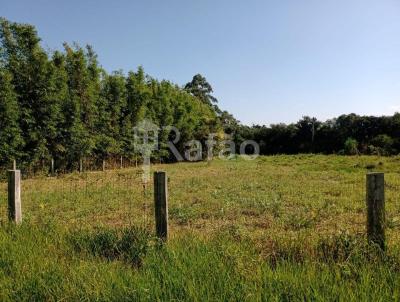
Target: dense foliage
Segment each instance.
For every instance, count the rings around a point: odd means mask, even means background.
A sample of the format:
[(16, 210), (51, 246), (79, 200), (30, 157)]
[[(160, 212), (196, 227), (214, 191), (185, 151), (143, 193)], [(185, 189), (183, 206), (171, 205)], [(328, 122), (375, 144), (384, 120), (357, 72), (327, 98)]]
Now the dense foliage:
[(235, 139), (240, 142), (246, 139), (252, 139), (260, 143), (260, 150), (261, 154), (286, 154), (309, 153), (324, 153), (328, 154), (333, 153), (354, 155), (357, 154), (370, 154), (383, 155), (398, 154), (400, 151), (400, 114), (397, 113), (392, 116), (384, 116), (380, 117), (368, 116), (359, 116), (355, 114), (342, 115), (337, 118), (323, 122), (319, 121), (315, 118), (305, 117), (293, 125), (279, 124), (268, 126), (258, 126), (248, 127), (237, 124), (231, 128), (235, 135)]
[[(82, 158), (90, 157), (99, 160), (114, 156), (123, 156), (130, 159), (136, 159), (138, 154), (134, 147), (134, 126), (145, 118), (160, 126), (173, 125), (181, 131), (182, 141), (195, 139), (204, 141), (209, 133), (218, 131), (220, 127), (219, 118), (214, 106), (207, 102), (212, 89), (203, 76), (196, 87), (199, 91), (203, 91), (201, 86), (207, 87), (204, 91), (206, 99), (197, 94), (194, 88), (186, 90), (168, 81), (159, 81), (145, 74), (142, 66), (126, 75), (120, 71), (108, 73), (99, 65), (96, 54), (90, 46), (83, 48), (75, 44), (71, 46), (64, 42), (64, 51), (46, 52), (40, 45), (40, 40), (34, 27), (30, 25), (13, 23), (1, 18), (0, 26), (0, 163), (9, 163), (13, 158), (26, 165), (34, 165), (54, 158), (59, 168), (73, 169)], [(162, 130), (159, 137), (161, 150), (153, 153), (153, 158), (169, 160), (170, 155), (166, 150), (168, 137), (175, 134)]]

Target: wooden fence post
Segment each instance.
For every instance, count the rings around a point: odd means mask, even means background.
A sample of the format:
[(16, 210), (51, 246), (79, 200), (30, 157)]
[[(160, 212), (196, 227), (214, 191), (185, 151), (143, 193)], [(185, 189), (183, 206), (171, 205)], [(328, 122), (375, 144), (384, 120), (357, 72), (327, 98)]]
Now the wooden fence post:
[(123, 169), (123, 158), (121, 155), (120, 160), (120, 168)]
[(102, 171), (105, 171), (106, 169), (106, 162), (103, 158), (102, 165)]
[(383, 250), (385, 249), (385, 205), (384, 182), (384, 173), (368, 173), (366, 180), (366, 191), (367, 213), (367, 235), (369, 242), (376, 244)]
[(158, 172), (154, 172), (154, 191), (155, 211), (156, 233), (157, 237), (165, 241), (168, 239), (168, 194), (167, 177), (166, 172), (160, 171), (156, 171)]
[(21, 175), (20, 170), (8, 170), (8, 216), (9, 220), (13, 221), (18, 224), (22, 222), (21, 199)]
[(83, 161), (84, 160), (80, 159), (79, 164), (79, 172), (82, 173), (83, 171)]

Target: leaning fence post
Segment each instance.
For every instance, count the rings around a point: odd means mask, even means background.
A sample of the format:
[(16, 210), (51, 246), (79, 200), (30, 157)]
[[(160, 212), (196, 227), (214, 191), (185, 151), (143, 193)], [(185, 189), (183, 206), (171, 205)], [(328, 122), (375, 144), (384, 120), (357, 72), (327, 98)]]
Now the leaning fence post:
[(154, 191), (155, 211), (156, 233), (157, 237), (163, 240), (167, 240), (168, 236), (168, 196), (167, 177), (166, 172), (160, 171), (156, 171), (158, 172), (154, 172)]
[(8, 170), (8, 217), (10, 221), (13, 221), (18, 224), (22, 222), (21, 199), (21, 175), (20, 170), (14, 170)]
[(369, 242), (376, 244), (383, 250), (385, 249), (385, 205), (384, 182), (384, 173), (378, 173), (368, 173), (366, 180), (366, 191), (367, 213), (367, 235)]

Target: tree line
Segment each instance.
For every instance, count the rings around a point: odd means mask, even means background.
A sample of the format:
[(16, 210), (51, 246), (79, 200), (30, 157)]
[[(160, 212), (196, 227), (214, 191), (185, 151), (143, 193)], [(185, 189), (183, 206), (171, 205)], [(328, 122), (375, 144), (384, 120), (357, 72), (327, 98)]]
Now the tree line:
[[(349, 114), (323, 122), (311, 117), (305, 117), (293, 124), (258, 125), (244, 126), (230, 114), (219, 109), (211, 86), (201, 74), (195, 75), (192, 80), (182, 87), (165, 80), (157, 80), (146, 74), (142, 67), (126, 74), (122, 71), (106, 72), (99, 63), (95, 52), (91, 46), (82, 47), (76, 44), (63, 43), (63, 51), (47, 51), (40, 45), (41, 41), (33, 25), (15, 23), (2, 18), (0, 22), (0, 166), (9, 163), (14, 159), (27, 168), (54, 159), (59, 169), (75, 170), (83, 158), (90, 158), (98, 162), (110, 157), (122, 156), (132, 160), (138, 159), (140, 154), (134, 145), (134, 126), (146, 118), (161, 126), (172, 125), (180, 130), (180, 139), (176, 146), (181, 153), (185, 150), (185, 142), (192, 140), (206, 141), (210, 133), (217, 133), (220, 140), (226, 139), (224, 132), (228, 133), (238, 147), (242, 141), (251, 139), (259, 143), (261, 154), (328, 153), (351, 154), (397, 154), (400, 150), (400, 115), (378, 117)], [(159, 149), (152, 153), (153, 160), (169, 161), (174, 159), (167, 145), (172, 135), (167, 129), (161, 128), (159, 135)]]
[[(142, 67), (125, 75), (122, 71), (108, 73), (100, 66), (96, 54), (91, 46), (82, 47), (76, 44), (63, 43), (63, 51), (45, 51), (40, 44), (40, 39), (34, 27), (28, 24), (14, 23), (2, 18), (0, 24), (0, 164), (6, 164), (15, 159), (24, 166), (35, 165), (53, 158), (60, 168), (75, 169), (82, 158), (93, 158), (99, 160), (112, 156), (123, 156), (130, 159), (135, 159), (140, 155), (134, 147), (134, 126), (145, 117), (158, 125), (172, 125), (180, 130), (181, 142), (194, 139), (204, 141), (209, 133), (221, 131), (221, 112), (216, 104), (216, 99), (211, 95), (212, 89), (203, 76), (197, 74), (184, 88), (165, 80), (159, 81), (146, 74)], [(171, 157), (166, 146), (170, 133), (161, 129), (159, 136), (160, 149), (152, 153), (153, 159), (167, 160)], [(184, 148), (178, 142), (178, 148)]]
[(354, 155), (359, 154), (382, 155), (392, 155), (400, 153), (400, 114), (396, 113), (392, 116), (361, 116), (354, 114), (342, 115), (336, 118), (323, 122), (307, 116), (304, 117), (296, 123), (288, 124), (276, 124), (268, 126), (264, 126), (257, 125), (250, 127), (241, 125), (237, 122), (230, 127), (235, 140), (242, 141), (246, 139), (250, 139), (254, 140), (260, 144), (260, 153), (265, 155), (276, 154), (289, 154), (306, 153), (343, 154)]

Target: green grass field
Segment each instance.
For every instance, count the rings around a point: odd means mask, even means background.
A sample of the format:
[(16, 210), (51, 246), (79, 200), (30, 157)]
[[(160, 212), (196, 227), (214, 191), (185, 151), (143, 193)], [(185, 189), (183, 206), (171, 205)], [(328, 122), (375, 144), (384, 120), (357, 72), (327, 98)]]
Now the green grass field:
[[(375, 301), (400, 300), (400, 157), (298, 155), (261, 157), (253, 161), (236, 160), (156, 165), (151, 169), (167, 171), (169, 179), (170, 240), (164, 246), (154, 237), (153, 196), (151, 183), (143, 189), (140, 168), (66, 175), (52, 178), (44, 177), (23, 180), (22, 195), (24, 222), (18, 228), (6, 222), (6, 183), (0, 183), (0, 300), (55, 301), (291, 301), (345, 301), (354, 300)], [(387, 253), (383, 254), (365, 243), (365, 174), (369, 171), (385, 171), (387, 228)]]

